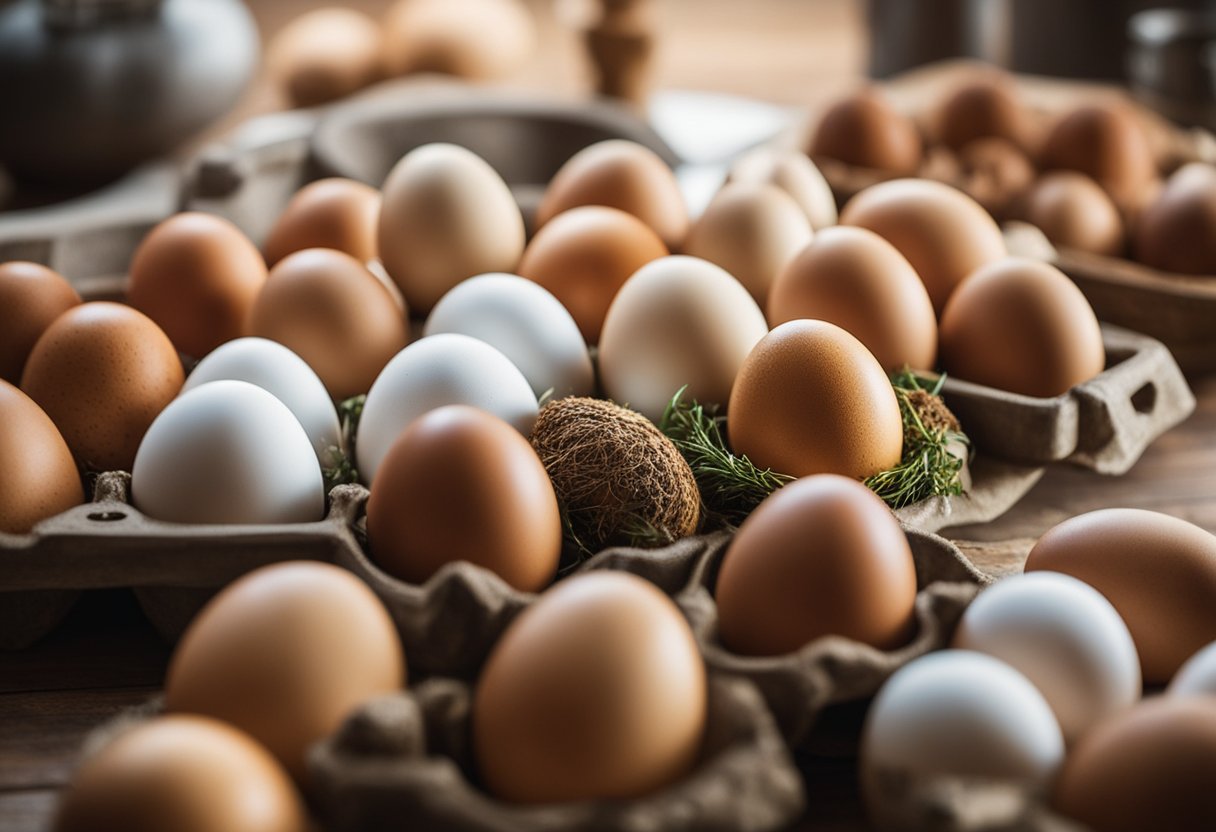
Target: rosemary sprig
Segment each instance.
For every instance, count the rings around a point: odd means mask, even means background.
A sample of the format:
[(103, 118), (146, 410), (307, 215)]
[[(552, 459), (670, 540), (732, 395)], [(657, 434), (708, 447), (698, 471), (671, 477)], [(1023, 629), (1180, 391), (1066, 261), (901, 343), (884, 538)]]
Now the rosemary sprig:
[(366, 394), (361, 394), (342, 401), (337, 408), (340, 421), (341, 433), (346, 450), (332, 445), (328, 448), (329, 456), (333, 463), (330, 467), (322, 468), (326, 492), (338, 485), (358, 482), (359, 476), (356, 466), (355, 446), (357, 430), (366, 399)]

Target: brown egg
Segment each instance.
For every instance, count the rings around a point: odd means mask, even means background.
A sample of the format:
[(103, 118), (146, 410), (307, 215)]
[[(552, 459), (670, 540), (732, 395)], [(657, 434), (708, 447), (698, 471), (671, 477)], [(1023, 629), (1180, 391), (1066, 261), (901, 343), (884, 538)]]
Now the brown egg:
[(31, 353), (23, 375), (21, 389), (42, 408), (56, 425), (80, 465), (93, 470), (130, 470), (140, 443), (153, 420), (177, 395), (185, 381), (181, 361), (165, 333), (148, 317), (129, 307), (115, 303), (93, 302), (77, 306), (62, 314), (42, 335)]
[(1087, 175), (1071, 171), (1052, 171), (1040, 178), (1027, 196), (1026, 220), (1041, 229), (1050, 241), (1057, 246), (1111, 256), (1118, 255), (1124, 248), (1123, 222), (1115, 204), (1103, 189)]
[(309, 248), (328, 248), (345, 252), (361, 262), (367, 263), (377, 258), (377, 226), (381, 201), (379, 191), (363, 183), (341, 178), (327, 178), (308, 184), (295, 194), (271, 230), (263, 247), (266, 261), (272, 267), (289, 254)]
[(1165, 684), (1191, 655), (1216, 638), (1216, 541), (1216, 537), (1191, 523), (1156, 512), (1131, 509), (1110, 509), (1091, 512), (1065, 521), (1047, 532), (1030, 552), (1025, 571), (1045, 570), (1066, 573), (1093, 586), (1110, 601), (1128, 626), (1139, 655), (1146, 684)]
[(550, 291), (572, 315), (587, 343), (595, 344), (599, 341), (605, 315), (618, 290), (630, 276), (644, 265), (668, 254), (667, 248), (652, 229), (634, 216), (617, 209), (600, 206), (582, 206), (559, 214), (538, 231), (525, 250), (519, 266), (519, 274), (532, 280)]
[(956, 150), (977, 139), (995, 137), (1003, 139), (1018, 147), (1023, 146), (1027, 137), (1026, 111), (1012, 80), (1002, 75), (989, 75), (960, 85), (945, 99), (935, 115), (936, 134), (940, 142)]
[(291, 781), (276, 760), (247, 735), (216, 720), (194, 716), (170, 716), (153, 719), (125, 730), (82, 763), (61, 799), (53, 832), (159, 832), (172, 829), (181, 832), (306, 832), (309, 828), (307, 810)]
[(353, 574), (333, 565), (310, 562), (286, 562), (260, 568), (229, 585), (207, 604), (190, 625), (175, 649), (165, 680), (165, 706), (169, 712), (201, 714), (219, 719), (239, 728), (266, 747), (299, 783), (306, 780), (306, 753), (314, 742), (333, 733), (354, 708), (374, 697), (400, 689), (405, 684), (405, 658), (393, 621), (375, 594)]
[(957, 378), (1018, 394), (1042, 398), (1058, 396), (1101, 373), (1105, 366), (1105, 354), (1099, 322), (1084, 295), (1063, 273), (1049, 264), (1027, 258), (1009, 257), (980, 268), (955, 291), (941, 317), (939, 332), (940, 360), (945, 371)]
[(767, 301), (770, 288), (778, 273), (811, 241), (812, 231), (804, 213), (789, 195), (774, 185), (762, 183), (755, 184), (733, 183), (725, 186), (714, 198), (704, 213), (692, 227), (684, 244), (685, 253), (719, 265), (742, 283), (762, 309)]
[(1119, 203), (1134, 203), (1138, 193), (1157, 179), (1156, 165), (1148, 138), (1134, 115), (1124, 106), (1113, 104), (1101, 104), (1079, 107), (1058, 121), (1049, 133), (1040, 151), (1040, 165), (1044, 170), (1059, 169), (1075, 170), (1086, 174), (1095, 180)]
[(901, 459), (903, 438), (902, 419), (893, 387), (880, 364), (859, 340), (838, 326), (823, 321), (793, 320), (775, 327), (749, 354), (735, 381), (728, 412), (729, 439), (735, 453), (747, 456), (757, 466), (797, 477), (830, 472), (861, 479), (895, 466)]
[(1034, 181), (1037, 172), (1027, 154), (1006, 139), (991, 137), (973, 140), (958, 151), (962, 189), (985, 209), (996, 217), (1003, 218), (1009, 214), (1013, 204)]
[(367, 530), (372, 559), (390, 574), (413, 584), (423, 584), (449, 562), (466, 561), (490, 570), (518, 590), (536, 592), (550, 583), (556, 573), (562, 545), (562, 526), (557, 500), (546, 470), (528, 441), (512, 425), (489, 413), (469, 406), (453, 405), (432, 410), (411, 422), (392, 446), (374, 477), (367, 506)]
[(599, 347), (600, 380), (608, 397), (639, 412), (657, 424), (674, 395), (685, 387), (685, 396), (708, 406), (728, 402), (735, 379), (751, 349), (768, 332), (763, 313), (743, 286), (725, 271), (706, 261), (685, 255), (677, 255), (659, 259), (643, 267), (621, 288), (607, 314)]
[(1182, 167), (1171, 176), (1160, 194), (1139, 217), (1135, 232), (1135, 255), (1141, 262), (1161, 270), (1186, 274), (1216, 275), (1216, 167), (1201, 163), (1192, 163)]
[(841, 224), (868, 228), (891, 242), (910, 263), (926, 287), (935, 309), (940, 314), (954, 288), (977, 268), (1005, 256), (1006, 248), (999, 227), (981, 206), (962, 192), (939, 182), (905, 179), (881, 183), (863, 191), (848, 202), (841, 215)]
[(383, 198), (378, 227), (378, 248), (384, 267), (400, 289), (412, 314), (426, 315), (444, 294), (464, 279), (488, 272), (514, 272), (526, 244), (523, 217), (508, 186), (488, 163), (464, 147), (441, 143), (424, 145), (411, 151), (394, 166), (382, 188)]
[(619, 209), (637, 217), (655, 231), (669, 250), (678, 251), (688, 231), (689, 219), (687, 208), (673, 172), (657, 154), (642, 145), (624, 140), (607, 140), (592, 145), (578, 152), (564, 164), (550, 182), (537, 209), (536, 224), (541, 227), (562, 212), (582, 205), (602, 205)]
[(541, 597), (512, 623), (492, 651), (477, 686), (472, 713), (472, 739), (478, 770), (491, 794), (511, 803), (561, 803), (574, 801), (631, 799), (655, 792), (685, 775), (697, 759), (705, 727), (707, 704), (705, 669), (689, 626), (675, 604), (650, 583), (626, 572), (596, 571), (566, 579)]
[(316, 372), (335, 401), (367, 392), (382, 369), (409, 342), (406, 320), (386, 289), (363, 264), (344, 253), (327, 249), (311, 249), (294, 253), (275, 266), (250, 315), (250, 334), (279, 342), (294, 351)]
[(389, 73), (395, 75), (422, 72), (437, 72), (476, 80), (497, 78), (513, 73), (526, 63), (537, 45), (535, 27), (529, 10), (517, 0), (400, 0), (389, 8), (383, 20), (384, 57)]
[(176, 214), (156, 226), (141, 243), (132, 260), (127, 296), (131, 305), (143, 312), (162, 328), (179, 351), (200, 359), (220, 344), (248, 334), (245, 327), (249, 311), (266, 280), (266, 266), (260, 253), (250, 240), (233, 224), (217, 216), (195, 212)]
[(36, 404), (17, 388), (0, 379), (0, 423), (5, 427), (0, 433), (0, 524), (0, 533), (27, 534), (38, 523), (84, 502), (82, 483), (70, 450), (52, 421)]
[(923, 148), (920, 134), (913, 120), (894, 109), (883, 93), (873, 88), (866, 88), (831, 106), (819, 122), (808, 149), (809, 156), (832, 159), (851, 165), (902, 174), (914, 173), (921, 161)]
[(780, 150), (765, 146), (750, 151), (739, 158), (730, 169), (728, 181), (743, 183), (767, 183), (775, 185), (787, 193), (800, 207), (815, 230), (836, 224), (838, 218), (835, 198), (828, 183), (816, 166), (804, 153), (794, 149)]
[(767, 318), (772, 326), (796, 319), (816, 319), (833, 323), (857, 337), (889, 373), (907, 365), (916, 370), (934, 369), (937, 346), (937, 320), (929, 296), (913, 268), (895, 247), (876, 234), (863, 228), (839, 226), (823, 230), (779, 274), (768, 297)]
[(771, 494), (744, 522), (724, 555), (715, 590), (719, 619), (719, 637), (726, 648), (745, 655), (777, 655), (792, 652), (822, 636), (840, 636), (886, 650), (902, 646), (911, 637), (917, 581), (911, 550), (897, 520), (882, 500), (857, 480), (826, 474), (801, 478)]
[(268, 47), (266, 62), (272, 76), (295, 106), (310, 107), (326, 103), (349, 95), (371, 84), (382, 75), (382, 45), (380, 25), (366, 14), (345, 7), (326, 7), (307, 12), (294, 18), (275, 34)]
[(80, 296), (62, 276), (44, 266), (32, 262), (12, 261), (0, 264), (0, 380), (19, 384), (26, 361), (38, 338), (60, 314), (82, 302)]
[(1178, 699), (1157, 697), (1100, 724), (1069, 754), (1057, 781), (1052, 802), (1058, 812), (1081, 823), (1092, 832), (1144, 832), (1148, 830), (1203, 830), (1216, 828), (1216, 792), (1212, 788), (1212, 774), (1216, 769), (1216, 701), (1210, 698)]

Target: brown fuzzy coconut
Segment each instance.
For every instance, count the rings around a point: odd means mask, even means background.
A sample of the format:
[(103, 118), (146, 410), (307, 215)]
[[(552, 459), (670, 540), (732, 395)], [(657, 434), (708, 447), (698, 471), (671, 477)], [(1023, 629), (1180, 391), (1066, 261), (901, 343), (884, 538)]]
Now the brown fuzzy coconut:
[(566, 520), (568, 541), (579, 550), (594, 552), (613, 545), (663, 545), (696, 532), (701, 512), (699, 492), (692, 470), (671, 440), (643, 415), (607, 401), (582, 397), (570, 397), (549, 402), (540, 411), (530, 439), (550, 476)]

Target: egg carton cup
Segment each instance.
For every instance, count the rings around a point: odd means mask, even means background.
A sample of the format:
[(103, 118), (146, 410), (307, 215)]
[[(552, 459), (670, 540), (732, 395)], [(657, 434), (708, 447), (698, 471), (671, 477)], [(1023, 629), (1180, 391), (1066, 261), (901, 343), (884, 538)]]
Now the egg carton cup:
[[(714, 671), (745, 677), (755, 684), (767, 702), (787, 743), (797, 751), (815, 751), (817, 721), (829, 706), (869, 699), (897, 669), (922, 655), (948, 646), (964, 609), (992, 579), (977, 569), (955, 545), (941, 537), (903, 524), (903, 528), (914, 558), (917, 581), (914, 636), (903, 647), (884, 651), (844, 637), (828, 636), (816, 639), (795, 652), (777, 656), (744, 656), (723, 647), (718, 635), (718, 615), (714, 595), (719, 570), (732, 536), (725, 533), (705, 538), (688, 586), (675, 597), (689, 619), (708, 667)], [(832, 737), (832, 744), (846, 753), (855, 750), (856, 736)]]
[(1167, 348), (1156, 339), (1104, 323), (1102, 333), (1108, 366), (1102, 373), (1055, 398), (1034, 398), (948, 377), (941, 391), (945, 401), (980, 452), (1018, 463), (1036, 466), (1066, 461), (1107, 475), (1124, 474), (1158, 436), (1185, 420), (1195, 409), (1196, 401), (1179, 366)]
[(430, 679), (412, 690), (370, 702), (352, 715), (337, 734), (314, 747), (309, 762), (321, 815), (332, 832), (367, 832), (398, 827), (407, 820), (410, 829), (461, 832), (643, 832), (654, 830), (724, 832), (756, 832), (786, 828), (801, 815), (806, 802), (801, 779), (758, 691), (744, 679), (709, 675), (707, 727), (695, 769), (678, 782), (641, 798), (532, 806), (501, 803), (477, 785), (469, 728), (473, 693), (468, 683), (447, 679)]

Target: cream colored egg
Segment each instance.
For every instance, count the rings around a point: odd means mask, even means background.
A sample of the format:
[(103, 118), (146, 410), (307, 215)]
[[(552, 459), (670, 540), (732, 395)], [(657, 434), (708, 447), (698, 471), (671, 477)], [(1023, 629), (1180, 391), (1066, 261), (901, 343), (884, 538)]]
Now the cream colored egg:
[(738, 159), (731, 168), (728, 181), (744, 183), (769, 183), (777, 186), (794, 199), (806, 216), (815, 231), (836, 224), (838, 216), (835, 198), (827, 181), (812, 161), (804, 154), (795, 150), (784, 150), (762, 147), (749, 152)]

